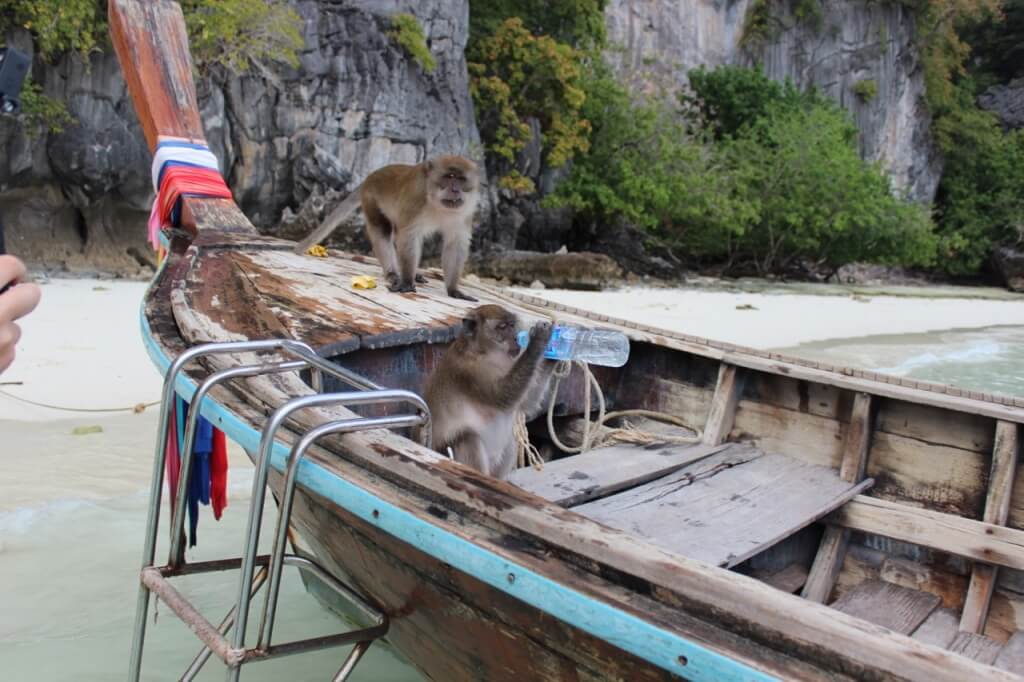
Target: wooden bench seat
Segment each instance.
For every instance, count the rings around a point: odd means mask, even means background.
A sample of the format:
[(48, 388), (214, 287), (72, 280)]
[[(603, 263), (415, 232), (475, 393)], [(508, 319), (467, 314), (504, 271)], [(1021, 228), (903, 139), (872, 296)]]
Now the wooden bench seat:
[(780, 455), (767, 454), (749, 445), (732, 443), (721, 446), (673, 446), (654, 451), (630, 444), (603, 448), (548, 464), (542, 471), (519, 470), (510, 481), (599, 522), (642, 537), (663, 548), (719, 566), (732, 567), (771, 546), (841, 506), (871, 485), (871, 480), (855, 483), (843, 481), (835, 470)]

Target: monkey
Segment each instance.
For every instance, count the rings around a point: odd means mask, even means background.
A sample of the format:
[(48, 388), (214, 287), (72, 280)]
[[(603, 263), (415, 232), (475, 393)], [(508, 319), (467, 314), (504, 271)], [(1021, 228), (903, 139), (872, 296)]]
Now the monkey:
[(530, 341), (521, 353), (516, 339), (519, 322), (515, 314), (497, 305), (489, 304), (474, 308), (463, 321), (459, 335), (443, 356), (427, 382), (424, 396), (431, 412), (434, 449), (446, 455), (450, 447), (455, 460), (473, 467), (486, 474), (505, 479), (515, 467), (516, 451), (514, 419), (533, 383), (551, 334), (551, 324), (546, 321), (536, 323), (530, 331)]
[(366, 230), (375, 256), (381, 265), (389, 290), (395, 292), (414, 292), (416, 283), (423, 283), (427, 280), (418, 272), (424, 238), (439, 231), (443, 238), (442, 265), (447, 293), (450, 297), (472, 301), (478, 300), (459, 291), (458, 283), (469, 252), (473, 218), (479, 199), (479, 170), (474, 162), (461, 156), (443, 155), (416, 165), (392, 164), (376, 170), (332, 212), (320, 227), (297, 245), (295, 252), (304, 253), (312, 246), (322, 241), (361, 205), (366, 219)]

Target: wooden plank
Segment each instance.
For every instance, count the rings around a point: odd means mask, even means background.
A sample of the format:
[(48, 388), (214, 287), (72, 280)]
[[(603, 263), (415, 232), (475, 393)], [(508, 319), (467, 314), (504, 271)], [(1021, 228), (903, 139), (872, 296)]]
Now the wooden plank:
[(807, 569), (801, 564), (794, 562), (777, 571), (771, 572), (752, 572), (751, 576), (775, 588), (787, 593), (792, 594), (800, 590), (807, 579), (808, 575)]
[[(847, 428), (839, 474), (841, 479), (850, 482), (860, 481), (864, 477), (872, 430), (872, 397), (865, 393), (856, 393), (851, 411), (851, 415)], [(802, 593), (804, 598), (824, 604), (830, 595), (844, 560), (849, 530), (830, 525), (826, 529), (820, 546)]]
[(732, 436), (735, 441), (750, 442), (766, 452), (787, 455), (808, 463), (838, 469), (842, 456), (845, 428), (841, 421), (812, 414), (800, 412), (743, 398), (739, 401), (733, 427)]
[(1001, 644), (985, 636), (973, 633), (960, 632), (948, 648), (951, 652), (959, 654), (984, 664), (989, 665), (993, 664), (997, 658), (1002, 648)]
[(809, 573), (808, 579), (801, 593), (803, 598), (819, 603), (824, 603), (829, 599), (844, 561), (849, 537), (849, 530), (835, 525), (826, 525), (819, 548)]
[(909, 589), (879, 580), (868, 580), (849, 592), (832, 604), (832, 608), (903, 634), (908, 635), (918, 628), (939, 605), (941, 600), (938, 596), (921, 591)]
[(1024, 632), (1018, 631), (1012, 635), (997, 657), (993, 665), (998, 669), (1009, 671), (1020, 675), (1024, 675)]
[(947, 608), (937, 608), (931, 614), (912, 634), (913, 639), (940, 648), (948, 648), (958, 634), (959, 617), (954, 610)]
[(704, 443), (711, 445), (717, 445), (726, 442), (733, 427), (737, 403), (742, 389), (743, 378), (735, 366), (721, 363), (715, 391), (703, 436)]
[[(1008, 517), (1017, 465), (1019, 444), (1017, 424), (999, 420), (996, 425), (991, 470), (983, 520), (988, 523), (1004, 525)], [(982, 633), (998, 578), (998, 567), (978, 563), (972, 570), (971, 579), (961, 618), (960, 629), (965, 632)]]
[(748, 446), (735, 444), (726, 450), (647, 484), (573, 508), (577, 512), (602, 523), (648, 539), (656, 545), (711, 564), (730, 567), (738, 564), (813, 522), (869, 486), (870, 482), (852, 484), (839, 480), (834, 470), (812, 465), (780, 455), (768, 455)]
[(859, 496), (829, 516), (826, 521), (853, 529), (916, 544), (979, 561), (1024, 570), (1024, 531), (1004, 527), (871, 497)]
[(895, 501), (902, 501), (974, 519), (980, 519), (983, 510), (990, 455), (931, 443), (890, 433), (877, 432), (873, 434), (870, 459), (867, 466), (867, 475), (876, 478), (877, 483), (872, 492), (873, 496)]
[(539, 471), (531, 467), (516, 470), (507, 478), (510, 482), (534, 494), (565, 507), (570, 507), (654, 480), (724, 449), (728, 444), (713, 446), (700, 444), (690, 445), (670, 445), (652, 451), (636, 445), (621, 444), (593, 449), (584, 453), (549, 462)]
[(848, 482), (857, 482), (863, 479), (865, 474), (867, 458), (870, 447), (872, 430), (872, 395), (865, 393), (856, 393), (851, 411), (851, 415), (844, 444), (844, 452), (840, 470), (840, 478)]

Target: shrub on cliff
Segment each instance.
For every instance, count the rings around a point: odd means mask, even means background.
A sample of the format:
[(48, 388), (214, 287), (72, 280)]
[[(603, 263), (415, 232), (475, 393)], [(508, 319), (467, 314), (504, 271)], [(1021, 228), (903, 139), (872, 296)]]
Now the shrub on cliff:
[[(193, 56), (200, 62), (217, 63), (236, 69), (245, 69), (251, 61), (278, 60), (297, 65), (297, 52), (303, 44), (300, 32), (301, 20), (286, 0), (180, 0), (188, 28)], [(38, 51), (44, 59), (52, 60), (67, 52), (78, 52), (85, 58), (91, 50), (103, 48), (107, 44), (107, 0), (6, 0), (0, 4), (0, 34), (15, 26), (23, 27), (32, 33)]]
[(830, 270), (855, 260), (924, 266), (934, 259), (934, 238), (927, 208), (892, 197), (886, 175), (875, 165), (862, 162), (856, 150), (856, 130), (844, 110), (814, 94), (801, 93), (788, 85), (773, 84), (765, 78), (729, 68), (722, 74), (701, 71), (691, 82), (700, 82), (701, 101), (692, 100), (689, 118), (681, 118), (655, 104), (633, 105), (624, 89), (606, 72), (587, 82), (583, 114), (593, 125), (590, 150), (576, 159), (571, 173), (549, 202), (573, 206), (589, 222), (606, 223), (624, 219), (643, 227), (695, 261), (725, 263), (727, 267), (753, 268), (763, 274), (787, 270), (799, 262)]
[(580, 114), (586, 96), (582, 86), (584, 54), (568, 44), (560, 43), (548, 36), (537, 36), (530, 32), (520, 18), (511, 18), (504, 21), (494, 33), (478, 41), (469, 57), (470, 90), (476, 106), (477, 122), (489, 152), (495, 155), (502, 177), (499, 181), (505, 187), (526, 192), (533, 191), (533, 183), (512, 167), (516, 156), (531, 140), (530, 119), (539, 122), (544, 164), (558, 168), (589, 146), (590, 123)]

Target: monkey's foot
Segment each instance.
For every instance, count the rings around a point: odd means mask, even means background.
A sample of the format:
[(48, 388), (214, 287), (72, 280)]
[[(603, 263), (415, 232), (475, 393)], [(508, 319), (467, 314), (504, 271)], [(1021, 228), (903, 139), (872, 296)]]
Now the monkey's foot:
[(425, 284), (429, 281), (428, 280), (423, 274), (417, 273), (414, 278), (416, 283), (419, 284)]
[(416, 286), (412, 283), (395, 282), (394, 284), (389, 284), (388, 289), (393, 292), (400, 293), (416, 293)]
[(464, 300), (472, 302), (476, 302), (479, 300), (477, 298), (467, 295), (456, 289), (448, 292), (449, 296), (453, 298)]

